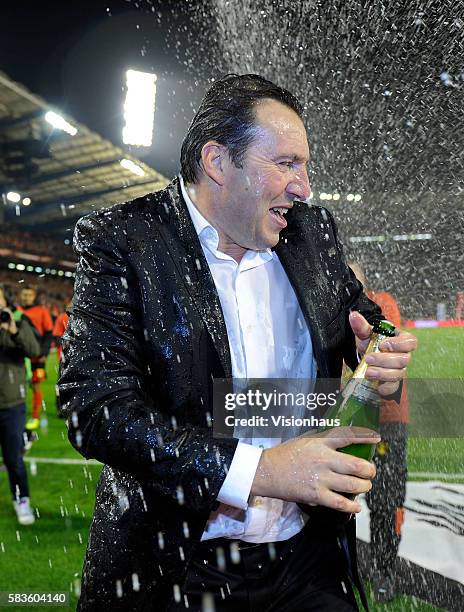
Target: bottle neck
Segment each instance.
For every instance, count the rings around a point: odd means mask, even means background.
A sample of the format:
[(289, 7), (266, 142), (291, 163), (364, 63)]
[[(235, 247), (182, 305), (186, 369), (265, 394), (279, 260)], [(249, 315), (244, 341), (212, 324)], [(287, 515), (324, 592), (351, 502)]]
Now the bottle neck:
[(383, 334), (377, 333), (372, 333), (369, 343), (365, 352), (353, 375), (353, 378), (364, 378), (368, 365), (366, 362), (365, 357), (370, 353), (379, 352), (381, 343), (387, 336)]
[(379, 352), (380, 350), (380, 345), (381, 343), (387, 336), (383, 334), (377, 333), (372, 333), (372, 335), (370, 341), (366, 350), (365, 355), (366, 355), (371, 352)]

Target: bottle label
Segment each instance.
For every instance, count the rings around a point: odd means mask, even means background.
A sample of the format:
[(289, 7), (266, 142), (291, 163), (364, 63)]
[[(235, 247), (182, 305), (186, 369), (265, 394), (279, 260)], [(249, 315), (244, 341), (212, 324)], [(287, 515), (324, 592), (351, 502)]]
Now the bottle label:
[(376, 388), (373, 386), (371, 381), (364, 379), (357, 379), (358, 384), (355, 387), (351, 396), (364, 403), (370, 404), (374, 404), (374, 405), (380, 401)]

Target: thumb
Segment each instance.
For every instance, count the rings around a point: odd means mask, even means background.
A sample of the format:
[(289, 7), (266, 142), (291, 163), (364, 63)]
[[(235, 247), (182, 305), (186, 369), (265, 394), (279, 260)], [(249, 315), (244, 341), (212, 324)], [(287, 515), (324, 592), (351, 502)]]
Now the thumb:
[(369, 338), (371, 334), (373, 328), (363, 316), (357, 311), (352, 311), (349, 315), (349, 319), (350, 325), (355, 336), (361, 340), (365, 340)]

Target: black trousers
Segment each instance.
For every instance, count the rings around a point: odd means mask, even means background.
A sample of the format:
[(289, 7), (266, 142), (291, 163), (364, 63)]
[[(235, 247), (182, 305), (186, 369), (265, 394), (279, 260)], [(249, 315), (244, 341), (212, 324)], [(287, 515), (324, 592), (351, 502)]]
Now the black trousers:
[(243, 542), (220, 538), (200, 543), (190, 565), (183, 588), (177, 594), (177, 599), (167, 608), (168, 612), (185, 610), (187, 601), (189, 611), (244, 612), (286, 612), (323, 611), (351, 612), (359, 609), (356, 602), (348, 573), (348, 567), (344, 544), (335, 534), (329, 534), (310, 528), (309, 524), (298, 534), (288, 541), (254, 545)]
[(23, 435), (26, 417), (26, 407), (23, 403), (23, 405), (7, 409), (0, 409), (0, 445), (4, 463), (8, 473), (10, 488), (13, 499), (17, 497), (28, 497), (29, 493), (27, 475), (22, 453), (24, 444)]

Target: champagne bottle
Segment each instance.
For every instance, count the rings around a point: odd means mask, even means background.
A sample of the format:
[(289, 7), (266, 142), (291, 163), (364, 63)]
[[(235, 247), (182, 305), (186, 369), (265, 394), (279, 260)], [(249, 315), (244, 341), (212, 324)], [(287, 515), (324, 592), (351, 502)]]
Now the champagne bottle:
[[(341, 426), (350, 426), (363, 427), (379, 431), (380, 399), (377, 389), (379, 381), (366, 378), (365, 374), (368, 367), (366, 356), (371, 353), (380, 351), (380, 344), (385, 338), (395, 336), (395, 326), (387, 320), (381, 320), (374, 323), (372, 334), (366, 352), (354, 372), (352, 377), (341, 392), (337, 401), (323, 418), (330, 419), (339, 419)], [(368, 444), (360, 441), (338, 450), (370, 461), (373, 457), (375, 452), (375, 444)]]
[[(352, 377), (341, 391), (337, 401), (324, 415), (324, 419), (339, 419), (341, 426), (349, 426), (366, 427), (375, 431), (379, 431), (380, 399), (377, 391), (378, 381), (366, 378), (365, 374), (368, 366), (365, 359), (369, 353), (380, 351), (380, 344), (385, 338), (395, 336), (395, 326), (387, 320), (380, 320), (374, 324), (372, 334), (366, 352), (354, 372)], [(310, 506), (299, 504), (300, 508), (309, 516), (315, 528), (340, 527), (346, 524), (350, 519), (352, 515), (347, 513), (322, 506)], [(338, 449), (338, 451), (350, 454), (370, 461), (374, 457), (376, 444), (363, 443), (360, 438), (360, 442)], [(346, 498), (355, 499), (355, 495), (345, 493)], [(325, 431), (327, 427), (322, 427), (317, 431)]]

